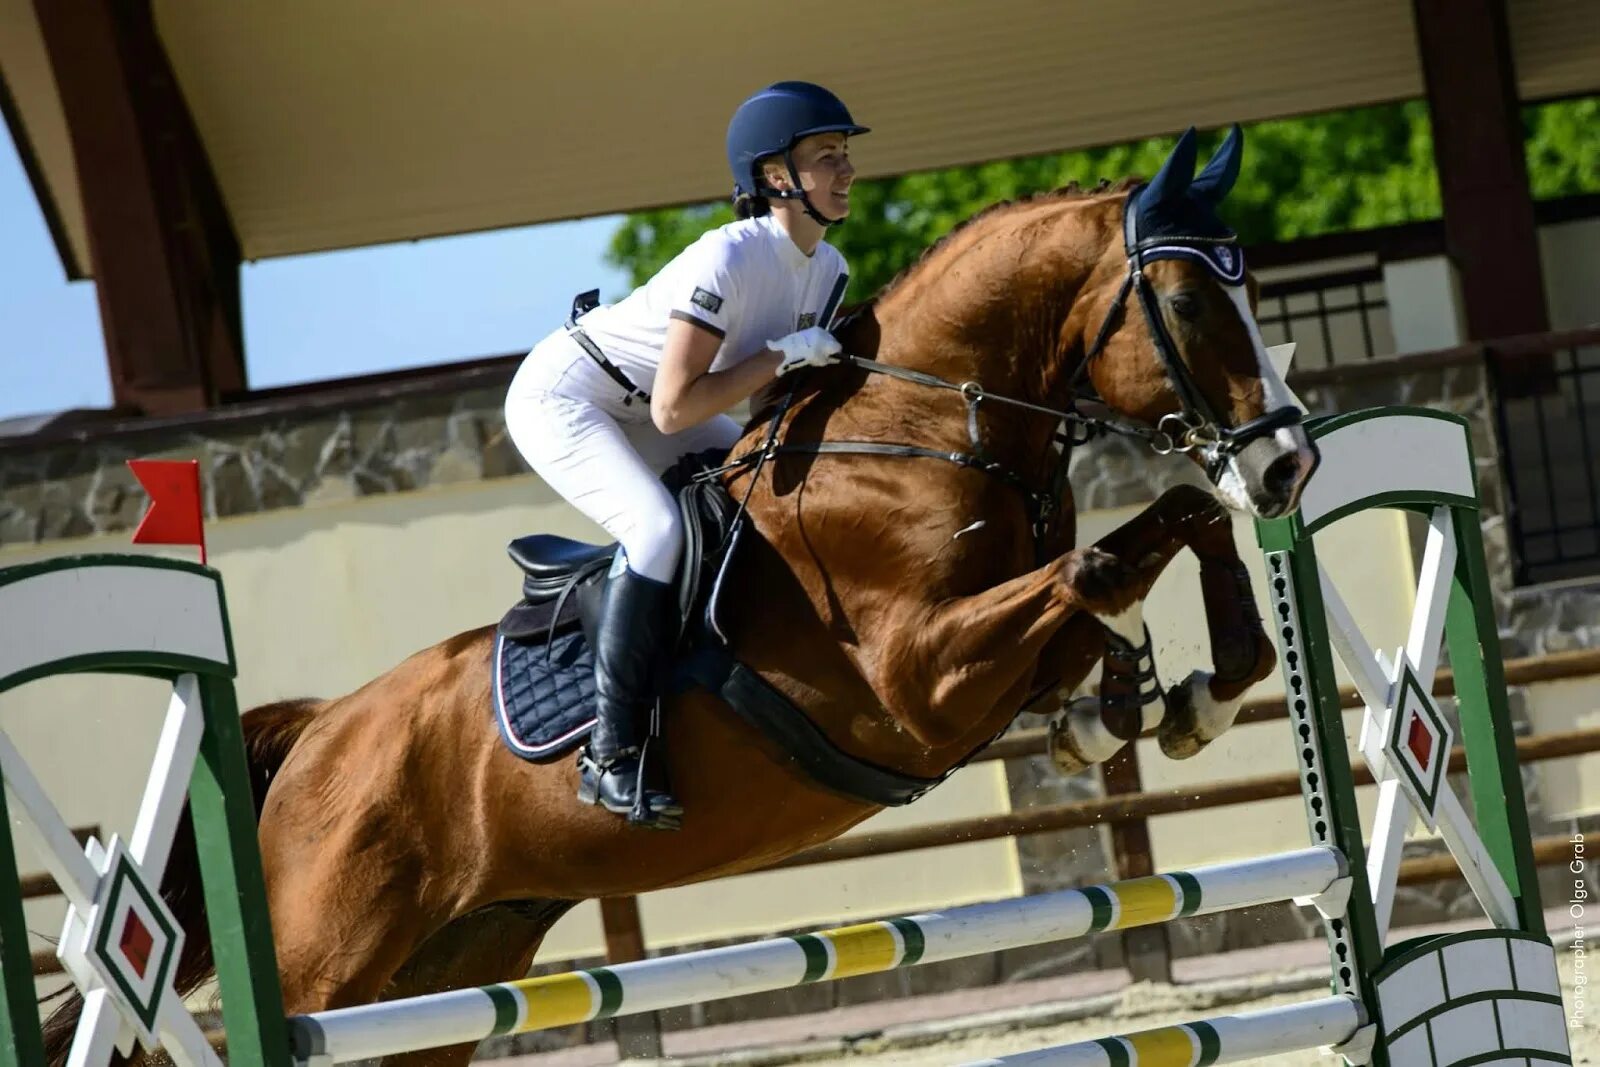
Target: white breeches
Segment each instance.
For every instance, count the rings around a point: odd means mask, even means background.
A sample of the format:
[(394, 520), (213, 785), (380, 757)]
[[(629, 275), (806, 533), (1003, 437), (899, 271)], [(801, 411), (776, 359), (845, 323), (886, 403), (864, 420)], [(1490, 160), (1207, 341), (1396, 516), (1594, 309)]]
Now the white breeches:
[(671, 582), (682, 550), (683, 530), (676, 502), (658, 477), (683, 455), (712, 448), (730, 449), (743, 432), (735, 419), (720, 415), (675, 434), (664, 434), (653, 425), (646, 403), (622, 404), (623, 390), (609, 379), (564, 331), (557, 331), (534, 348), (511, 383), (505, 406), (507, 432), (529, 466), (559, 494), (620, 542), (631, 570), (658, 582)]

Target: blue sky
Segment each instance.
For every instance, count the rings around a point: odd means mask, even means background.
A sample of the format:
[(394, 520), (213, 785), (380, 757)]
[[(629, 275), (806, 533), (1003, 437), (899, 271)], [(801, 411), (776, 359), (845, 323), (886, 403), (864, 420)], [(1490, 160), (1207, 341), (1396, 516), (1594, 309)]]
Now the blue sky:
[[(598, 286), (609, 299), (626, 291), (626, 275), (602, 262), (602, 254), (620, 218), (609, 217), (244, 264), (242, 276), (245, 352), (250, 385), (268, 387), (526, 350), (563, 319), (574, 292)], [(0, 418), (111, 404), (104, 346), (93, 282), (69, 283), (4, 123), (0, 123)]]

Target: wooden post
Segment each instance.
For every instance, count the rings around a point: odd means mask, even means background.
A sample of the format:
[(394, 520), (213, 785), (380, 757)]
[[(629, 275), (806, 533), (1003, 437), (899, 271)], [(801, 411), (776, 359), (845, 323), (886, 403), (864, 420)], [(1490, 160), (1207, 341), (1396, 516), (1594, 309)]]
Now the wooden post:
[[(1458, 273), (1469, 339), (1480, 340), (1549, 330), (1536, 224), (1526, 165), (1523, 135), (1505, 0), (1413, 0), (1417, 39), (1432, 127), (1434, 156), (1439, 178), (1447, 252)], [(1496, 362), (1503, 388), (1516, 397), (1554, 387), (1553, 362), (1548, 355)]]
[[(1165, 924), (1124, 930), (1122, 940), (1126, 967), (1134, 981), (1172, 982), (1172, 965), (1170, 943)], [(1113, 823), (1110, 829), (1115, 877), (1122, 880), (1149, 876), (1155, 874), (1147, 820), (1139, 818)], [(1142, 793), (1142, 787), (1135, 740), (1102, 765), (1102, 779), (1106, 795)]]
[[(608, 965), (646, 959), (647, 954), (637, 896), (601, 898), (600, 902)], [(625, 1059), (661, 1059), (663, 1054), (658, 1013), (650, 1012), (634, 1016), (625, 1016), (614, 1019), (616, 1041), (620, 1056)]]

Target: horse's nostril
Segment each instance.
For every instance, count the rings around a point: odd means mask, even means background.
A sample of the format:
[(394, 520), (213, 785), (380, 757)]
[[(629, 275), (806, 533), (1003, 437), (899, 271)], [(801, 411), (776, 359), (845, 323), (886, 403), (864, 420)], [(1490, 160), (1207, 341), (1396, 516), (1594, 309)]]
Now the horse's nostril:
[(1263, 475), (1263, 487), (1273, 494), (1287, 493), (1293, 486), (1299, 475), (1300, 465), (1298, 455), (1290, 453), (1279, 457), (1268, 466)]

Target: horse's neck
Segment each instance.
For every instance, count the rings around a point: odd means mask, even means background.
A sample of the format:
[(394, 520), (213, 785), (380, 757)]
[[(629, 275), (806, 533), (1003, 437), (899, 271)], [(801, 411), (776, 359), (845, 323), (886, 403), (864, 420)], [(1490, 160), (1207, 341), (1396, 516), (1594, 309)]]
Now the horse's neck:
[(1075, 356), (1083, 350), (1082, 338), (1063, 338), (1063, 327), (1073, 328), (1080, 317), (1069, 314), (1118, 230), (1118, 199), (1088, 197), (1018, 207), (972, 225), (972, 230), (935, 252), (881, 299), (876, 309), (879, 338), (876, 357), (882, 362), (934, 374), (956, 382), (977, 381), (986, 391), (1038, 403), (1061, 403)]
[[(1017, 577), (1033, 567), (1035, 547), (1022, 495), (1003, 481), (940, 457), (876, 455), (784, 456), (755, 483), (749, 509), (771, 552), (747, 556), (751, 589), (763, 591), (733, 606), (741, 659), (779, 679), (799, 662), (807, 672), (788, 676), (817, 697), (807, 708), (830, 737), (846, 738), (881, 762), (918, 773), (937, 770), (1001, 727), (1008, 712), (999, 701), (946, 751), (931, 752), (876, 706), (872, 664), (899, 662), (902, 636), (932, 612)], [(1062, 356), (1060, 332), (1068, 307), (1100, 258), (1091, 233), (1050, 232), (1043, 217), (1011, 220), (1036, 225), (1033, 231), (974, 231), (941, 250), (840, 337), (847, 351), (956, 382), (976, 381), (990, 392), (1038, 401), (1051, 383), (1049, 367), (1029, 366)], [(817, 386), (790, 405), (778, 436), (782, 445), (861, 440), (972, 454), (966, 405), (956, 392), (903, 381), (830, 372), (814, 376)], [(980, 412), (983, 453), (1043, 488), (1050, 420), (1011, 408), (983, 405)], [(1044, 267), (1068, 275), (1042, 278)], [(769, 620), (787, 619), (780, 632)]]
[[(930, 374), (955, 384), (974, 382), (989, 394), (1059, 409), (1067, 405), (1070, 380), (1084, 349), (1082, 315), (1070, 314), (1116, 230), (1116, 201), (1085, 199), (1019, 207), (977, 225), (931, 255), (878, 302), (870, 319), (842, 336), (846, 349), (889, 365)], [(1037, 479), (1054, 426), (1049, 419), (996, 400), (978, 405), (981, 440), (974, 449), (965, 402), (952, 391), (903, 382), (889, 388), (855, 388), (830, 397), (826, 391), (816, 400), (838, 415), (828, 421), (829, 436), (864, 431), (874, 436), (899, 433), (898, 442), (968, 452), (979, 451), (1025, 478)]]

